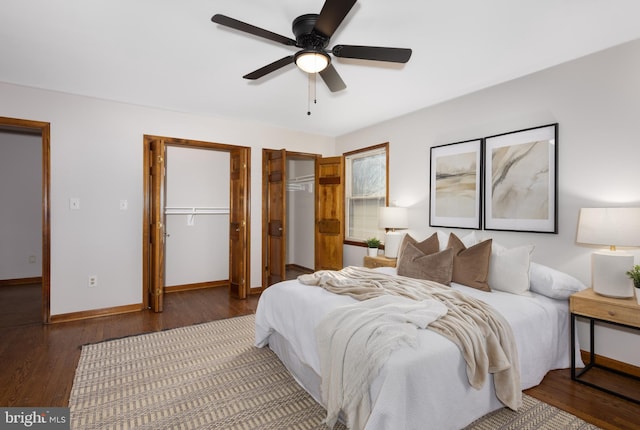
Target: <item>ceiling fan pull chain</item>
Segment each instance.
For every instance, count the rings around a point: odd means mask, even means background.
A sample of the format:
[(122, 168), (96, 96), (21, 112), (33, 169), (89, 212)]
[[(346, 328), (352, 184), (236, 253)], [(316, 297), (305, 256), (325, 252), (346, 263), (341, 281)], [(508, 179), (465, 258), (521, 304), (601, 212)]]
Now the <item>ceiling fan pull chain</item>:
[(316, 73), (308, 73), (308, 106), (307, 115), (311, 115), (311, 111), (310, 109), (311, 103), (312, 98), (315, 105), (317, 103), (316, 96)]
[(313, 73), (313, 96), (314, 104), (317, 104), (317, 73)]

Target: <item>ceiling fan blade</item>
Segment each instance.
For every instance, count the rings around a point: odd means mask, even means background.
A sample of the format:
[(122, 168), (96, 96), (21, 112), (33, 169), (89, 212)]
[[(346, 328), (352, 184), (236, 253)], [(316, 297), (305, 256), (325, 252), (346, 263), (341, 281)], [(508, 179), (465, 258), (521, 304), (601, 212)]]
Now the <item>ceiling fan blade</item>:
[(345, 45), (337, 45), (333, 47), (332, 52), (336, 57), (351, 58), (401, 63), (406, 63), (410, 58), (412, 53), (412, 49), (402, 48), (379, 47), (369, 46)]
[(294, 56), (292, 55), (280, 59), (248, 74), (242, 77), (245, 79), (252, 80), (259, 79), (267, 74), (275, 71), (285, 66), (294, 62)]
[(314, 28), (317, 31), (330, 38), (352, 8), (357, 0), (326, 0), (320, 13)]
[(346, 85), (332, 64), (329, 64), (326, 68), (319, 73), (321, 77), (331, 92), (335, 92), (343, 90), (346, 88)]
[(235, 19), (221, 14), (216, 14), (211, 19), (212, 22), (232, 28), (241, 31), (270, 40), (286, 45), (292, 46), (296, 46), (296, 41), (292, 39), (272, 32)]

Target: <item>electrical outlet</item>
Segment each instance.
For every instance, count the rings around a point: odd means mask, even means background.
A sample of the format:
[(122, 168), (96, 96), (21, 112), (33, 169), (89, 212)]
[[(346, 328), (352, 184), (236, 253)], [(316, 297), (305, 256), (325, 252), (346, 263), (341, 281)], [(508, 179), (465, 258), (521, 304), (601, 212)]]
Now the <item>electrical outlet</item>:
[(90, 277), (89, 275), (88, 286), (91, 287), (97, 287), (98, 283), (98, 280), (97, 275), (91, 275)]

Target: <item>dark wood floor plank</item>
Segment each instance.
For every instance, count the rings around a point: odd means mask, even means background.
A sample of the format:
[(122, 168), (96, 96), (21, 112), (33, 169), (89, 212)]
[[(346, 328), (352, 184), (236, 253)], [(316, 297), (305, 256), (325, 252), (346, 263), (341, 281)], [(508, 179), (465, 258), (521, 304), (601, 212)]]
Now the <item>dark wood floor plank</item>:
[[(165, 298), (165, 312), (158, 314), (146, 311), (45, 326), (39, 323), (24, 324), (14, 327), (0, 327), (0, 406), (67, 406), (74, 376), (82, 345), (127, 336), (163, 330), (237, 316), (255, 313), (259, 296), (251, 296), (246, 300), (230, 299), (227, 288), (218, 288), (170, 293)], [(640, 405), (616, 397), (572, 381), (568, 369), (549, 372), (540, 385), (525, 392), (530, 395), (580, 417), (604, 429), (619, 430), (640, 429)], [(2, 303), (0, 299), (0, 312), (2, 312)]]

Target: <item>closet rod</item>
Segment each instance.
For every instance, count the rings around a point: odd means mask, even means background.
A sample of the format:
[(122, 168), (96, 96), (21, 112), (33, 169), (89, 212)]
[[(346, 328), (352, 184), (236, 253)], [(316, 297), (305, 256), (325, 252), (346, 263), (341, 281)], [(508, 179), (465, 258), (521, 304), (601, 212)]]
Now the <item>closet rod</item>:
[(213, 214), (230, 214), (230, 208), (212, 207), (199, 207), (165, 207), (165, 215), (190, 215)]
[(309, 175), (305, 175), (288, 179), (287, 182), (290, 183), (299, 183), (314, 182), (315, 180), (315, 175), (311, 174)]

